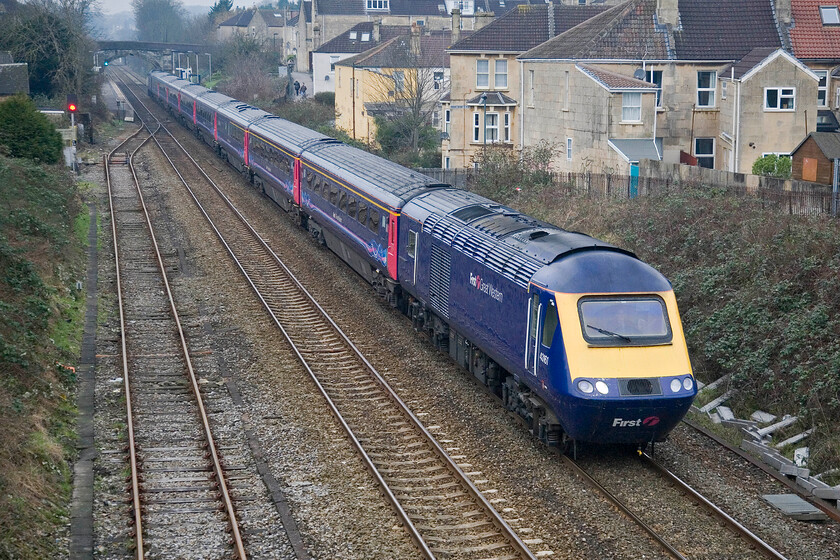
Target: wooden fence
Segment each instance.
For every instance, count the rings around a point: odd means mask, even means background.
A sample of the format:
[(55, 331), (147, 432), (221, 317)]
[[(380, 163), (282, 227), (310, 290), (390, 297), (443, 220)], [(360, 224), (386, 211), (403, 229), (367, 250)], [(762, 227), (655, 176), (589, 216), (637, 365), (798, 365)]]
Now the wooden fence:
[[(679, 190), (685, 186), (696, 186), (705, 185), (709, 188), (719, 188), (734, 196), (750, 196), (783, 213), (793, 215), (837, 215), (840, 208), (840, 194), (832, 193), (831, 187), (798, 181), (794, 182), (764, 177), (752, 182), (755, 186), (748, 186), (746, 182), (721, 184), (692, 179), (664, 177), (633, 177), (622, 175), (564, 172), (552, 172), (553, 188), (560, 193), (570, 195), (605, 198), (629, 198), (662, 194)], [(442, 169), (432, 168), (417, 170), (439, 182), (467, 189), (482, 170), (471, 169)]]

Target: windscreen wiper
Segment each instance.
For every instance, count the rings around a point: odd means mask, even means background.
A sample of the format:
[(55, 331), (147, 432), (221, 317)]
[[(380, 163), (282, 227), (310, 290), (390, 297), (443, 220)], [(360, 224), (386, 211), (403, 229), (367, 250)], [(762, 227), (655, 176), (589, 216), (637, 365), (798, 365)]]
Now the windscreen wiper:
[(613, 337), (618, 338), (628, 343), (632, 342), (630, 338), (624, 335), (620, 334), (604, 329), (588, 324), (585, 326), (594, 330), (602, 334)]

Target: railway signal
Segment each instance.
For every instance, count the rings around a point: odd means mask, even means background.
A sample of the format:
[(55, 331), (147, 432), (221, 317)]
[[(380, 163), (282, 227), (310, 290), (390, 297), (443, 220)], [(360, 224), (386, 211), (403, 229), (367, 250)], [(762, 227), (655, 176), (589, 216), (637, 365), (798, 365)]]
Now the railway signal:
[(78, 109), (78, 105), (77, 96), (74, 94), (67, 94), (67, 109), (71, 114), (76, 113)]

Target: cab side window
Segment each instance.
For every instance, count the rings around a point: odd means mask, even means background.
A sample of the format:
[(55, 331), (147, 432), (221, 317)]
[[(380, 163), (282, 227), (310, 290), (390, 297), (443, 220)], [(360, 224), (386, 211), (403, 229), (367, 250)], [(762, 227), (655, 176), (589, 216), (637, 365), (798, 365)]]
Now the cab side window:
[(536, 294), (532, 294), (531, 303), (531, 308), (530, 312), (531, 316), (530, 321), (530, 327), (529, 338), (535, 338), (536, 334), (537, 324), (539, 316), (539, 294), (535, 293)]
[(554, 301), (550, 299), (548, 307), (546, 306), (543, 320), (542, 335), (542, 345), (547, 347), (551, 346), (556, 328), (558, 324), (558, 319), (557, 310)]
[(413, 231), (409, 231), (408, 236), (407, 251), (408, 257), (414, 258), (416, 253), (417, 232)]

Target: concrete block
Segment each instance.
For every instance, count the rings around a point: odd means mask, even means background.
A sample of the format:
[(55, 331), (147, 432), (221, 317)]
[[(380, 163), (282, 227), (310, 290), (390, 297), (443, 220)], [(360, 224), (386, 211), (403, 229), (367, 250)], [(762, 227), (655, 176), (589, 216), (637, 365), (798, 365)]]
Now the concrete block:
[(796, 477), (796, 485), (804, 489), (806, 493), (812, 493), (817, 486), (818, 485), (808, 477)]
[(759, 429), (758, 432), (761, 437), (768, 435), (770, 435), (776, 431), (785, 427), (787, 427), (795, 423), (798, 419), (798, 417), (786, 415), (782, 420), (764, 428)]
[(808, 461), (809, 457), (809, 447), (803, 447), (797, 448), (794, 452), (794, 456), (793, 460), (796, 465), (803, 468), (807, 466)]
[(813, 432), (813, 428), (806, 431), (791, 437), (775, 445), (776, 448), (781, 448), (786, 446), (795, 444), (803, 440), (809, 436)]
[(785, 515), (797, 520), (806, 521), (822, 521), (828, 518), (826, 514), (797, 495), (793, 494), (778, 494), (776, 495), (763, 495), (762, 498)]
[(807, 479), (810, 475), (810, 470), (806, 468), (802, 468), (794, 465), (783, 464), (779, 470), (781, 474), (791, 477), (803, 478)]
[[(826, 500), (840, 500), (840, 487), (830, 487), (826, 485), (825, 487), (816, 486), (813, 490), (813, 496)], [(811, 478), (811, 482), (816, 479)]]
[(731, 397), (734, 392), (733, 390), (729, 390), (720, 396), (711, 401), (705, 405), (700, 408), (701, 412), (706, 413), (716, 408), (722, 404)]
[(735, 419), (734, 414), (730, 408), (725, 406), (718, 406), (716, 410), (720, 417), (721, 421), (730, 421)]
[[(722, 376), (713, 382), (709, 384), (702, 387), (702, 389), (699, 389), (698, 392), (702, 392), (711, 391), (715, 389), (729, 380), (729, 374), (727, 374)], [(699, 388), (699, 381), (698, 386)]]
[(751, 415), (751, 419), (759, 423), (769, 423), (774, 421), (777, 417), (774, 415), (758, 410)]

